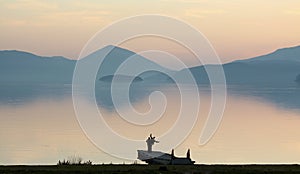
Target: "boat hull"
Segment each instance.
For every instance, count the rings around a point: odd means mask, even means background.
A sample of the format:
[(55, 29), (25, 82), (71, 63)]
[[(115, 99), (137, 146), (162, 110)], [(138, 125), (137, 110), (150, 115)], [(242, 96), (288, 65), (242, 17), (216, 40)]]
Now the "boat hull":
[(154, 164), (167, 165), (171, 164), (178, 165), (187, 165), (194, 164), (195, 162), (188, 158), (181, 158), (173, 156), (170, 154), (165, 153), (158, 151), (153, 151), (149, 152), (144, 150), (138, 150), (138, 159), (145, 162), (149, 164)]

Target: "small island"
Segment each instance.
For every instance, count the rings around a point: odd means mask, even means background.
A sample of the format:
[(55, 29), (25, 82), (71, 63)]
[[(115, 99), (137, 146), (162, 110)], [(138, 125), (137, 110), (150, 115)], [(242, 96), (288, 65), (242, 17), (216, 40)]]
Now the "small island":
[(300, 75), (299, 73), (296, 77), (295, 82), (296, 82), (300, 84)]
[(100, 81), (107, 82), (111, 83), (113, 79), (117, 82), (124, 83), (132, 81), (133, 82), (140, 82), (144, 80), (141, 77), (137, 76), (132, 76), (117, 74), (119, 75), (110, 75), (104, 76), (99, 79)]

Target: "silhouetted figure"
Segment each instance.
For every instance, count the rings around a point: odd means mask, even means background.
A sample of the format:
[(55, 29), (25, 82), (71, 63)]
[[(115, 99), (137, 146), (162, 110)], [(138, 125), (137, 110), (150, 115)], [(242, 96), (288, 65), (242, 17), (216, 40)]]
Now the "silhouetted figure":
[(155, 143), (159, 143), (159, 141), (156, 141), (154, 136), (153, 138), (151, 133), (150, 135), (146, 141), (147, 142), (148, 152), (152, 152), (152, 147), (154, 144)]
[(137, 150), (138, 154), (138, 159), (139, 159), (149, 164), (153, 164), (170, 165), (191, 165), (195, 163), (195, 161), (192, 161), (190, 157), (190, 150), (189, 148), (186, 154), (186, 157), (176, 157), (174, 153), (175, 153), (173, 148), (171, 154), (166, 153), (159, 151), (152, 151), (152, 147), (155, 143), (159, 143), (159, 141), (156, 141), (154, 136), (151, 135), (153, 134), (150, 134), (146, 141), (148, 147), (148, 151), (144, 150)]
[(190, 159), (190, 149), (188, 149), (186, 157), (189, 159)]
[(171, 159), (172, 161), (175, 157), (174, 153), (174, 149), (172, 149), (171, 154)]

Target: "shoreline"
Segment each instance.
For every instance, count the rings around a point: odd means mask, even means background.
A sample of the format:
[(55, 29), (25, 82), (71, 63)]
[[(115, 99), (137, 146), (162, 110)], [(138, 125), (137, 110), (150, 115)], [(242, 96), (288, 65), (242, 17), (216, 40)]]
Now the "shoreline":
[(300, 173), (300, 164), (246, 164), (242, 165), (232, 164), (212, 164), (210, 165), (206, 164), (184, 165), (158, 165), (136, 164), (96, 164), (94, 165), (0, 165), (0, 173), (4, 173), (8, 174), (13, 173), (35, 173), (39, 174), (62, 173), (91, 173), (105, 173), (103, 174), (118, 173), (126, 174), (129, 173), (232, 173), (230, 174), (239, 173)]

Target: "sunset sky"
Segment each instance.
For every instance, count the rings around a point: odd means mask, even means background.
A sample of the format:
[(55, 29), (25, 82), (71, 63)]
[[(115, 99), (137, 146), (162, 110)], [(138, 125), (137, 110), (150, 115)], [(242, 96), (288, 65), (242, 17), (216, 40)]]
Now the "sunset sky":
[(287, 0), (283, 1), (271, 0), (216, 0), (212, 1), (208, 0), (129, 0), (124, 1), (98, 0), (81, 1), (77, 0), (48, 1), (42, 0), (0, 0), (0, 50), (10, 49), (27, 51), (40, 55), (46, 55), (48, 56), (59, 55), (74, 59), (77, 58), (81, 50), (88, 40), (99, 30), (117, 20), (134, 15), (149, 14), (160, 14), (174, 17), (187, 22), (195, 27), (203, 33), (213, 45), (223, 62), (227, 62), (232, 60), (253, 57), (258, 55), (270, 53), (278, 48), (300, 45), (300, 0)]

